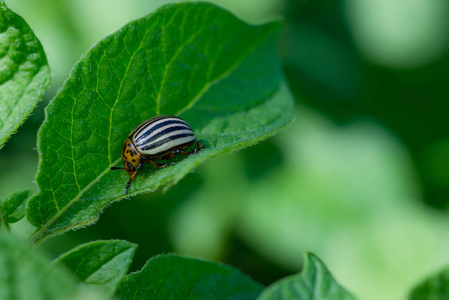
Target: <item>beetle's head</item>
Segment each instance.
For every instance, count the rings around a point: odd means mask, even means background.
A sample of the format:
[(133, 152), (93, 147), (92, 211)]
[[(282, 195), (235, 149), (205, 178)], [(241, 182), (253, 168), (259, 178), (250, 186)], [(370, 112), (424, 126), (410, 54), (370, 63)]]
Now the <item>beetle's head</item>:
[(134, 144), (130, 138), (127, 138), (124, 144), (121, 155), (123, 166), (125, 170), (126, 171), (127, 171), (129, 175), (132, 175), (141, 165), (141, 160), (142, 156), (136, 148)]

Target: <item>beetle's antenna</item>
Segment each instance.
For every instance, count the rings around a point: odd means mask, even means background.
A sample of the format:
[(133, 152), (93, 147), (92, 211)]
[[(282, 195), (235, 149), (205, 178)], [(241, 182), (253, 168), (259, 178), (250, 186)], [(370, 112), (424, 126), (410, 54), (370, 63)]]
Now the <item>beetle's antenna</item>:
[(110, 167), (110, 170), (122, 170), (125, 168), (121, 167), (117, 167), (113, 166), (114, 167)]

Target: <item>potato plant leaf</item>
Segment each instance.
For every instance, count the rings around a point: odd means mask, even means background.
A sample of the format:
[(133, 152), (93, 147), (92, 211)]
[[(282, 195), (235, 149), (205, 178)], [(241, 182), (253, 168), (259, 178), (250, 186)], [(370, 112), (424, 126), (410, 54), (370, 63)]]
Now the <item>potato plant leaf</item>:
[(97, 241), (88, 243), (75, 248), (59, 257), (56, 262), (63, 265), (70, 270), (82, 282), (88, 285), (95, 286), (103, 290), (104, 293), (110, 296), (114, 294), (121, 280), (126, 274), (131, 263), (137, 247), (137, 245), (126, 241), (113, 240), (107, 241)]
[(235, 299), (243, 299), (247, 300), (256, 299), (264, 287), (253, 281), (239, 271), (230, 267), (216, 263), (189, 258), (182, 257), (175, 255), (160, 255), (149, 260), (142, 270), (126, 276), (120, 285), (116, 295), (120, 299), (159, 299), (163, 300), (168, 299), (212, 299), (216, 300)]
[(415, 287), (413, 289), (410, 294), (408, 299), (413, 300), (431, 300), (429, 299), (441, 300), (448, 299), (449, 291), (449, 268), (447, 268), (431, 276), (420, 283)]
[(38, 103), (50, 82), (50, 71), (43, 48), (28, 25), (23, 19), (8, 8), (3, 0), (0, 0), (0, 100), (0, 148), (25, 120)]
[(16, 191), (12, 193), (4, 200), (0, 201), (0, 205), (2, 216), (7, 223), (14, 223), (20, 220), (25, 216), (26, 202), (31, 193), (31, 189), (22, 190)]
[[(21, 300), (40, 299), (52, 300), (67, 299), (84, 299), (76, 288), (75, 280), (70, 274), (58, 266), (51, 265), (50, 260), (46, 258), (43, 254), (2, 231), (0, 231), (0, 299), (4, 300), (11, 299)], [(89, 299), (98, 299), (92, 297)]]
[(337, 283), (324, 264), (314, 255), (310, 253), (306, 253), (304, 267), (303, 271), (299, 274), (282, 279), (265, 289), (263, 293), (259, 296), (258, 300), (288, 300), (292, 299), (313, 300), (356, 300), (353, 296)]
[(40, 193), (29, 201), (27, 217), (37, 229), (31, 238), (33, 243), (51, 235), (58, 234), (93, 223), (106, 205), (125, 197), (125, 186), (129, 176), (122, 170), (110, 170), (111, 166), (121, 165), (120, 153), (124, 140), (139, 123), (154, 116), (167, 114), (181, 116), (190, 124), (199, 139), (206, 145), (206, 149), (163, 169), (156, 169), (151, 165), (144, 166), (130, 187), (130, 195), (168, 187), (176, 183), (206, 159), (243, 148), (270, 136), (293, 120), (293, 101), (284, 81), (276, 51), (276, 43), (281, 27), (279, 21), (260, 25), (249, 25), (217, 6), (205, 3), (178, 3), (164, 6), (148, 16), (133, 21), (98, 43), (75, 65), (63, 87), (46, 109), (46, 119), (39, 131), (38, 142), (40, 164), (36, 180)]

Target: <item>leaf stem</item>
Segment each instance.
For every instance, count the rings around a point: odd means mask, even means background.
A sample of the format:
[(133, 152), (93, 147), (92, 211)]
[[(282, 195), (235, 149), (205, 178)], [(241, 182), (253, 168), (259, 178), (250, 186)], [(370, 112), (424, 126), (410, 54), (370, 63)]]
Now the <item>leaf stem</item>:
[(7, 223), (7, 218), (5, 218), (6, 211), (1, 207), (0, 208), (0, 217), (2, 226), (1, 227), (6, 229), (9, 233), (10, 229), (10, 227), (8, 221)]

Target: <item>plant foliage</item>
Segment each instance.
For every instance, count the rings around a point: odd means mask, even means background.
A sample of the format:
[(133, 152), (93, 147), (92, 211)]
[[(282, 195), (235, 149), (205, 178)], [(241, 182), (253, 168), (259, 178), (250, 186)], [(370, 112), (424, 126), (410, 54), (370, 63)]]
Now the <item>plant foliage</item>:
[(7, 228), (9, 223), (14, 223), (22, 219), (25, 215), (26, 204), (26, 200), (28, 199), (31, 194), (31, 190), (26, 189), (24, 190), (20, 190), (13, 192), (4, 200), (0, 202), (0, 217), (3, 222)]
[(324, 264), (314, 255), (310, 253), (305, 254), (304, 270), (299, 274), (285, 278), (273, 284), (264, 291), (258, 300), (285, 300), (292, 299), (315, 300), (324, 300), (328, 299), (337, 300), (356, 300), (353, 296), (337, 283)]
[(263, 287), (238, 271), (230, 267), (216, 263), (199, 260), (173, 255), (160, 255), (149, 260), (141, 271), (126, 276), (119, 288), (116, 295), (121, 299), (213, 299), (222, 300), (229, 299), (256, 299), (257, 295), (262, 291)]
[(194, 156), (161, 170), (146, 166), (132, 185), (130, 195), (167, 187), (177, 182), (205, 159), (246, 147), (271, 135), (289, 123), (293, 117), (293, 101), (285, 85), (275, 47), (280, 29), (280, 22), (273, 22), (256, 26), (247, 24), (217, 6), (205, 3), (181, 3), (174, 5), (167, 5), (146, 17), (133, 21), (98, 43), (76, 64), (62, 89), (46, 109), (46, 119), (39, 132), (38, 145), (40, 164), (36, 180), (40, 192), (28, 202), (27, 219), (37, 228), (32, 238), (34, 243), (46, 237), (90, 224), (96, 221), (100, 212), (110, 203), (123, 198), (128, 175), (121, 171), (111, 171), (109, 167), (119, 165), (122, 145), (130, 131), (143, 121), (156, 115), (179, 115), (191, 125), (199, 139), (205, 142), (207, 149)]
[(35, 251), (28, 246), (2, 231), (0, 231), (0, 298), (5, 300), (14, 299), (20, 300), (41, 299), (54, 300), (61, 299), (69, 299), (77, 294), (75, 282), (72, 276), (67, 272), (58, 266), (51, 265), (49, 260), (40, 253)]
[[(279, 21), (250, 26), (225, 10), (209, 3), (180, 3), (164, 6), (152, 14), (131, 22), (93, 46), (74, 67), (64, 85), (46, 109), (46, 118), (38, 133), (39, 168), (36, 177), (38, 192), (28, 200), (33, 190), (16, 191), (0, 203), (0, 218), (5, 228), (23, 218), (27, 204), (27, 218), (36, 228), (30, 239), (35, 243), (47, 237), (92, 224), (106, 206), (125, 197), (125, 185), (129, 177), (124, 171), (110, 171), (111, 167), (119, 164), (122, 144), (131, 130), (141, 122), (153, 116), (166, 114), (181, 116), (190, 124), (197, 136), (206, 146), (205, 150), (162, 169), (145, 166), (131, 186), (131, 195), (170, 187), (207, 159), (252, 145), (272, 135), (293, 120), (293, 101), (284, 79), (276, 52), (276, 44), (281, 28)], [(150, 259), (140, 271), (126, 275), (138, 245), (118, 240), (90, 242), (75, 248), (62, 255), (51, 264), (44, 255), (17, 241), (2, 229), (0, 233), (0, 299), (107, 299), (114, 296), (123, 299), (331, 299), (355, 299), (336, 282), (323, 263), (314, 255), (306, 254), (304, 272), (276, 282), (266, 289), (236, 269), (221, 264), (174, 255), (161, 255)], [(5, 6), (4, 2), (0, 0), (0, 26), (3, 35), (0, 41), (5, 67), (0, 69), (0, 147), (33, 109), (49, 82), (49, 69), (41, 46), (25, 22)], [(434, 291), (426, 286), (435, 281), (430, 281), (413, 292)]]
[(441, 300), (448, 299), (449, 291), (449, 268), (446, 268), (424, 280), (415, 287), (412, 290), (409, 296), (409, 300)]
[(79, 281), (84, 283), (90, 286), (94, 286), (102, 290), (105, 295), (113, 295), (122, 279), (126, 274), (137, 247), (137, 245), (125, 241), (115, 240), (97, 241), (85, 244), (75, 248), (59, 257), (55, 262), (64, 266), (72, 272), (77, 277)]
[(26, 22), (19, 16), (10, 10), (5, 4), (3, 0), (0, 0), (0, 57), (1, 61), (0, 74), (0, 148), (25, 120), (38, 103), (50, 82), (50, 70), (42, 46)]

